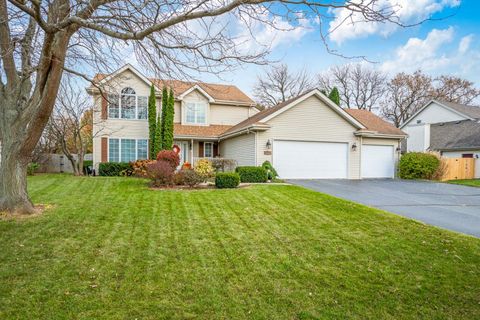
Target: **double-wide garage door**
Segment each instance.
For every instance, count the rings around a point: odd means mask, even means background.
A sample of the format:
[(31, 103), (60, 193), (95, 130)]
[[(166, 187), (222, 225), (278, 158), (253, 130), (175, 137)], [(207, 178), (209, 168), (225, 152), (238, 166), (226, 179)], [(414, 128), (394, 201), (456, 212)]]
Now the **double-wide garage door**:
[(346, 179), (348, 170), (348, 143), (342, 143), (315, 142), (301, 141), (295, 141), (275, 140), (273, 147), (273, 164), (280, 177), (284, 179)]
[[(279, 140), (275, 140), (273, 147), (273, 164), (281, 178), (286, 179), (344, 179), (348, 178), (348, 143), (296, 141)], [(361, 152), (361, 178), (394, 178), (394, 153), (393, 146), (385, 145), (363, 145), (357, 152)]]

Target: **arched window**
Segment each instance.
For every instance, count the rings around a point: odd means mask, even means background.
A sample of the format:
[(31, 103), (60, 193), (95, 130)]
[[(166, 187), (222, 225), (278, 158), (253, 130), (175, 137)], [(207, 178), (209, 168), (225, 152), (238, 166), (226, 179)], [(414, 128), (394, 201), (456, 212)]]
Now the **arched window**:
[(143, 120), (147, 119), (148, 107), (148, 96), (137, 96), (136, 92), (133, 88), (129, 87), (125, 87), (120, 91), (120, 95), (116, 94), (109, 94), (108, 97), (109, 105), (109, 109), (108, 113), (110, 119), (139, 119)]
[(135, 119), (136, 117), (136, 95), (135, 90), (129, 87), (122, 89), (121, 94), (121, 118), (126, 119)]

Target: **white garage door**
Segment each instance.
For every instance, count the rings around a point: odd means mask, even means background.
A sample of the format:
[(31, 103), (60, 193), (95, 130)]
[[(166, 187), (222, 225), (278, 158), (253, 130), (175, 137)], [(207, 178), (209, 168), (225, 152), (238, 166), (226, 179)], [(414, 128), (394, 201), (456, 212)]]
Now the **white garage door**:
[(278, 172), (279, 176), (284, 179), (332, 179), (336, 178), (343, 179), (347, 179), (347, 165), (348, 143), (342, 143), (311, 142), (303, 141), (293, 141), (275, 140), (273, 146), (273, 165)]
[(362, 178), (394, 178), (394, 151), (393, 146), (381, 145), (363, 145), (362, 147), (361, 166)]

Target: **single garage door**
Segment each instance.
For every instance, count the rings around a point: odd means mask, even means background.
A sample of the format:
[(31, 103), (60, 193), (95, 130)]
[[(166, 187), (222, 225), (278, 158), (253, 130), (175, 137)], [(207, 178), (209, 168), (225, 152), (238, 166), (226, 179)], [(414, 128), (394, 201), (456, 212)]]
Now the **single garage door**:
[(348, 144), (344, 143), (311, 142), (305, 141), (295, 141), (275, 140), (273, 146), (273, 165), (281, 178), (286, 179), (347, 179), (347, 166)]
[(363, 145), (361, 150), (362, 154), (361, 159), (361, 168), (362, 178), (394, 178), (394, 147), (386, 145)]

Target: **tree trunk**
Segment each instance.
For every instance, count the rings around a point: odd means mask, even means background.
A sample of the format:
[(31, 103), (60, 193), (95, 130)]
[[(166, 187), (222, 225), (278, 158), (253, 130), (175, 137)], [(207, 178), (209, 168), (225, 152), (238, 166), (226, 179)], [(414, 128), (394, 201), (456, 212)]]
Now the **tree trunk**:
[(31, 214), (35, 212), (34, 206), (28, 196), (27, 191), (27, 167), (30, 161), (29, 158), (21, 155), (18, 149), (9, 139), (4, 137), (1, 152), (0, 175), (0, 211), (7, 211), (14, 214)]

